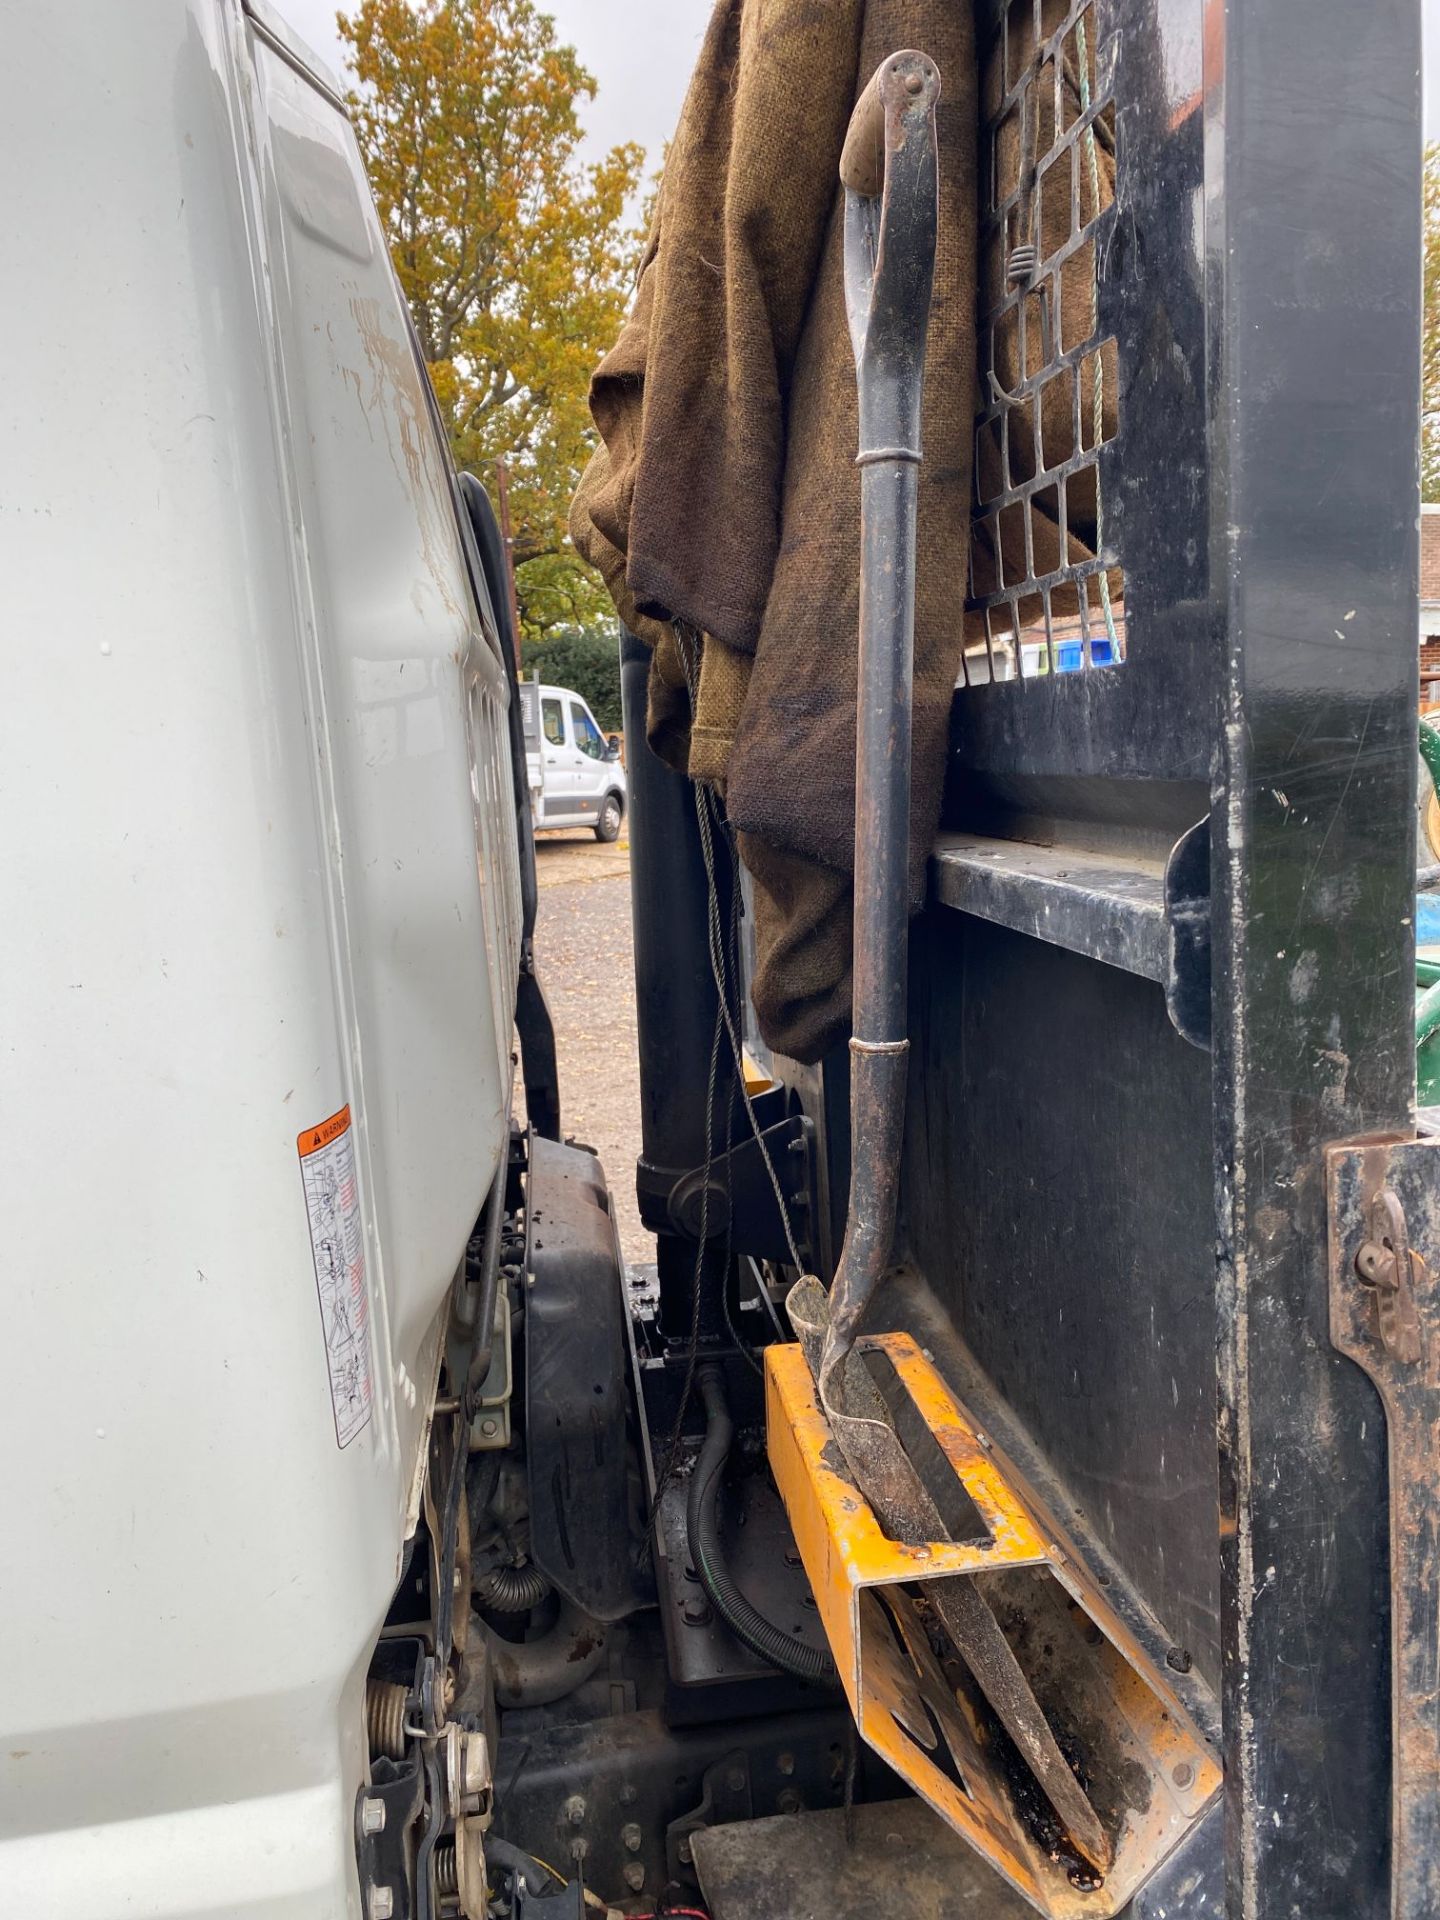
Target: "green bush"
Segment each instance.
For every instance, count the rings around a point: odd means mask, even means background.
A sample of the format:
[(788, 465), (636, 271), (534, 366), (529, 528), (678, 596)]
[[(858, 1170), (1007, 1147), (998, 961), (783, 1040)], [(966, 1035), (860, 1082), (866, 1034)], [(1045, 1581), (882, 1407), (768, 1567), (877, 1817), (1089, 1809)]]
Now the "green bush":
[(545, 684), (568, 688), (582, 695), (603, 732), (618, 732), (622, 725), (618, 633), (600, 628), (585, 628), (553, 633), (542, 639), (525, 638), (521, 649), (522, 671), (530, 678), (538, 670)]

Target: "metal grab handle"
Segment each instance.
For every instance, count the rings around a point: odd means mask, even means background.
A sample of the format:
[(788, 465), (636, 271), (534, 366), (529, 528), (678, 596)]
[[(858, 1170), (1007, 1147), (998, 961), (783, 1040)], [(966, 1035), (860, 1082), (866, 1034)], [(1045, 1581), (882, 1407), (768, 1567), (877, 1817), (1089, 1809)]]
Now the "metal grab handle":
[[(908, 1057), (906, 996), (915, 562), (921, 401), (938, 217), (935, 111), (941, 76), (927, 55), (906, 50), (884, 60), (855, 106), (839, 166), (845, 189), (845, 295), (857, 373), (861, 483), (861, 578), (858, 663), (852, 1071), (852, 1177), (844, 1247), (827, 1303), (815, 1279), (803, 1278), (790, 1295), (789, 1314), (816, 1374), (821, 1406), (847, 1464), (890, 1537), (914, 1545), (946, 1538), (945, 1522), (901, 1443), (874, 1382), (852, 1352), (856, 1333), (892, 1255)], [(990, 1608), (968, 1582), (934, 1582), (930, 1595), (942, 1623), (1076, 1845), (1102, 1877), (1113, 1852), (1103, 1826), (1069, 1766)]]
[[(873, 74), (853, 108), (839, 163), (839, 178), (846, 189), (864, 197), (877, 198), (882, 194), (884, 181), (885, 102), (882, 96), (881, 84), (890, 62), (886, 60)], [(902, 53), (892, 57), (901, 60), (917, 57)]]
[(830, 1300), (830, 1321), (820, 1384), (826, 1398), (892, 1248), (906, 1069), (909, 820), (916, 516), (922, 384), (936, 241), (938, 193), (935, 111), (941, 77), (932, 60), (918, 51), (901, 51), (884, 60), (855, 106), (839, 166), (845, 186), (845, 295), (857, 373), (861, 483), (861, 571), (857, 707), (852, 1076), (853, 1173), (845, 1242)]
[[(822, 1409), (848, 1466), (891, 1538), (917, 1545), (947, 1538), (945, 1522), (897, 1434), (875, 1383), (852, 1351), (856, 1333), (892, 1255), (908, 1057), (906, 996), (915, 563), (921, 399), (938, 218), (936, 109), (941, 76), (927, 55), (905, 50), (884, 60), (855, 105), (839, 165), (845, 189), (845, 296), (857, 374), (861, 484), (861, 578), (858, 662), (852, 1071), (852, 1177), (844, 1246), (828, 1302), (814, 1277), (804, 1277), (790, 1293), (788, 1311), (816, 1376)], [(1111, 1865), (1112, 1846), (1094, 1808), (1071, 1770), (989, 1605), (965, 1580), (940, 1580), (927, 1589), (941, 1622), (1080, 1852), (1102, 1878)]]

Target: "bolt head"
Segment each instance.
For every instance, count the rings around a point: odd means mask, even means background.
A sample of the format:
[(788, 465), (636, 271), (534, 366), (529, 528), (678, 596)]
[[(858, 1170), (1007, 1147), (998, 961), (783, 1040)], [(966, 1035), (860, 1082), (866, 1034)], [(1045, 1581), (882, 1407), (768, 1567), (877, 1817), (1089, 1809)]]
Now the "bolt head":
[(784, 1751), (779, 1754), (776, 1764), (778, 1772), (784, 1776), (794, 1775), (795, 1767), (795, 1760), (793, 1754), (788, 1751)]
[(679, 1842), (677, 1848), (677, 1855), (681, 1863), (687, 1866), (691, 1864), (693, 1858), (691, 1844), (689, 1838), (682, 1838)]
[(628, 1822), (621, 1828), (621, 1841), (625, 1849), (630, 1852), (639, 1852), (642, 1844), (642, 1832), (638, 1823)]
[(1166, 1654), (1167, 1665), (1176, 1672), (1184, 1674), (1191, 1672), (1193, 1662), (1189, 1650), (1177, 1645), (1169, 1648)]
[(493, 1418), (487, 1417), (481, 1421), (481, 1434), (487, 1437), (493, 1437), (498, 1431), (498, 1422)]
[(1186, 1789), (1193, 1783), (1194, 1775), (1194, 1770), (1191, 1764), (1187, 1762), (1181, 1762), (1175, 1766), (1172, 1772), (1172, 1779), (1177, 1788)]
[(369, 1837), (383, 1831), (386, 1823), (386, 1808), (384, 1802), (376, 1798), (368, 1797), (362, 1802), (361, 1819), (362, 1832)]
[(726, 1786), (730, 1792), (738, 1794), (744, 1790), (746, 1782), (744, 1770), (739, 1767), (734, 1767), (728, 1770), (726, 1777)]
[(643, 1889), (645, 1878), (645, 1868), (642, 1862), (632, 1860), (625, 1863), (623, 1870), (623, 1878), (628, 1889), (637, 1893)]
[(571, 1795), (566, 1801), (564, 1808), (565, 1816), (570, 1825), (578, 1827), (584, 1823), (587, 1811), (587, 1804), (582, 1795)]
[(368, 1900), (368, 1910), (369, 1920), (391, 1920), (394, 1912), (394, 1891), (388, 1887), (376, 1887), (371, 1889)]
[(697, 1596), (686, 1600), (681, 1614), (686, 1624), (696, 1628), (709, 1624), (713, 1616), (708, 1602), (702, 1597)]

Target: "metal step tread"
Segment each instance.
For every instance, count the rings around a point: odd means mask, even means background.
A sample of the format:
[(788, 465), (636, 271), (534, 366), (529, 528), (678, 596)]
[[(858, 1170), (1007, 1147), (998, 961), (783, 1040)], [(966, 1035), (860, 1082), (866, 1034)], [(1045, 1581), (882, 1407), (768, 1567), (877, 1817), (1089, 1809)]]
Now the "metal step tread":
[(938, 837), (932, 857), (931, 893), (940, 903), (1153, 980), (1165, 982), (1169, 961), (1169, 940), (1164, 901), (1165, 859), (1117, 850), (1098, 852), (1065, 845), (1045, 846), (1019, 841), (949, 833)]
[(845, 1813), (839, 1808), (710, 1827), (691, 1836), (693, 1856), (712, 1920), (876, 1920), (876, 1915), (905, 1915), (907, 1920), (1034, 1920), (1033, 1910), (917, 1798), (857, 1805), (852, 1811), (853, 1844), (847, 1844)]

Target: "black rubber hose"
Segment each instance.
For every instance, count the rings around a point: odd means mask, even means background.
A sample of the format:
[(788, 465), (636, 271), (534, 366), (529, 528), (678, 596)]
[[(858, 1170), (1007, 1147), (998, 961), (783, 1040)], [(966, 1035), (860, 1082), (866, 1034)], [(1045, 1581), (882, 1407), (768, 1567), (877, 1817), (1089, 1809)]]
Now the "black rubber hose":
[(706, 1412), (706, 1434), (689, 1486), (687, 1506), (688, 1548), (702, 1587), (712, 1606), (738, 1640), (779, 1669), (808, 1682), (833, 1683), (837, 1675), (828, 1654), (796, 1641), (761, 1615), (739, 1590), (730, 1575), (720, 1544), (716, 1509), (719, 1484), (731, 1449), (733, 1431), (720, 1368), (712, 1363), (699, 1368), (697, 1382)]
[(549, 1581), (534, 1566), (527, 1563), (522, 1566), (498, 1565), (477, 1576), (473, 1581), (472, 1590), (477, 1601), (494, 1611), (506, 1613), (526, 1612), (540, 1605), (552, 1589)]
[(542, 1893), (547, 1883), (552, 1881), (561, 1888), (568, 1884), (552, 1869), (545, 1866), (530, 1854), (504, 1840), (487, 1833), (483, 1843), (486, 1863), (508, 1872), (513, 1876), (525, 1875), (530, 1891), (538, 1895)]

